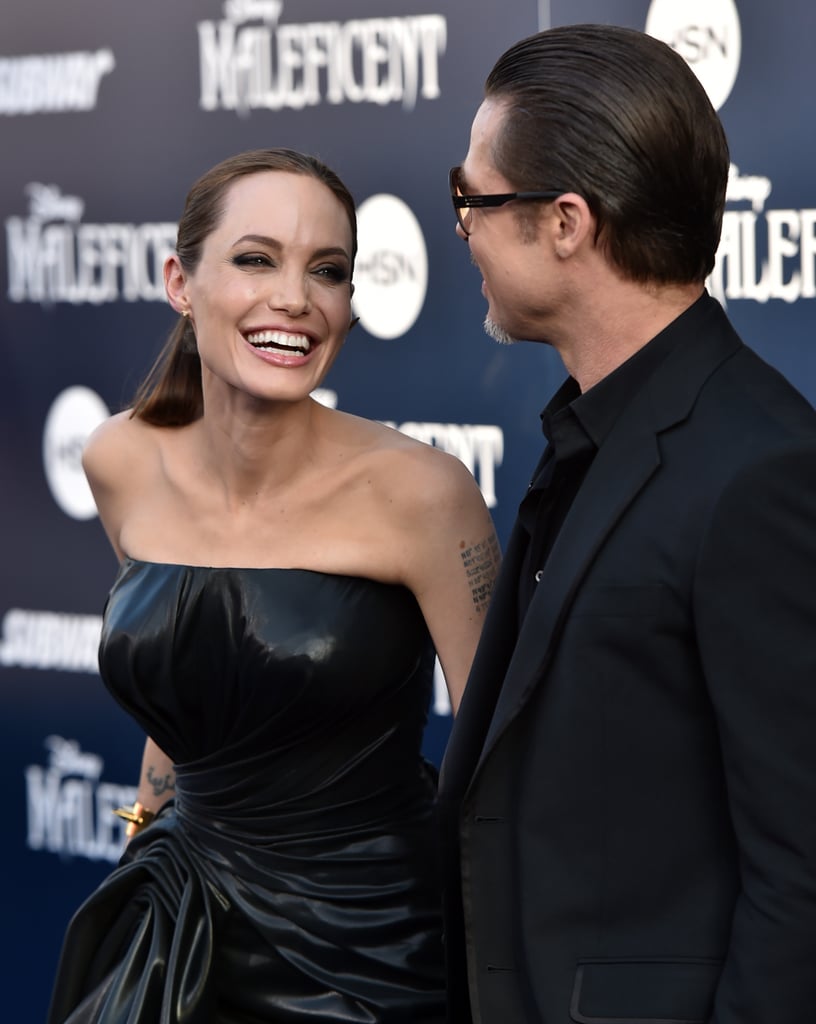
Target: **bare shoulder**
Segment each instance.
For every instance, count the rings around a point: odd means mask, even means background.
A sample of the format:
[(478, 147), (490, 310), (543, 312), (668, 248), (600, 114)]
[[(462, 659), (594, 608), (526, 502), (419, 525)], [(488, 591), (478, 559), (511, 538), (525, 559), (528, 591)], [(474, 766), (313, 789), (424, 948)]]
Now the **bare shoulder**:
[(123, 557), (122, 532), (129, 515), (145, 494), (151, 491), (162, 460), (156, 428), (131, 417), (129, 410), (114, 415), (97, 427), (89, 437), (83, 451), (82, 464), (92, 492), (102, 524), (114, 549), (119, 557)]
[(457, 564), (470, 552), (484, 549), (496, 561), (497, 543), (493, 521), (477, 483), (469, 469), (456, 457), (380, 424), (371, 424), (368, 433), (370, 440), (355, 477), (365, 484), (365, 491), (374, 505), (367, 521), (377, 523), (391, 550), (401, 576), (417, 593), (452, 559)]
[(156, 444), (152, 437), (153, 429), (141, 421), (131, 417), (130, 411), (126, 410), (112, 416), (99, 425), (90, 435), (83, 450), (82, 464), (92, 488), (116, 487), (117, 483), (132, 480), (139, 475), (139, 469), (156, 453)]
[(479, 513), (487, 511), (480, 491), (472, 474), (460, 459), (383, 424), (358, 419), (355, 427), (366, 440), (360, 449), (361, 457), (360, 465), (376, 498), (389, 504), (389, 514), (399, 519), (404, 515), (413, 522), (416, 515), (432, 509), (436, 519), (461, 511), (464, 505)]

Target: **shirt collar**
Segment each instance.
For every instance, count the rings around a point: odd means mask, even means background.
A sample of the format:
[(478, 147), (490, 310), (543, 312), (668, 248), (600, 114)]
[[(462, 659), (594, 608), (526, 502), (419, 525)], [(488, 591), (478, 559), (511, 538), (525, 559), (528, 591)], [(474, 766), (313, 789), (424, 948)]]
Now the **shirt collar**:
[[(705, 291), (691, 306), (627, 360), (582, 395), (574, 378), (568, 378), (556, 393), (541, 414), (543, 432), (556, 449), (557, 458), (562, 456), (561, 436), (565, 428), (574, 440), (580, 433), (586, 436), (597, 450), (605, 440), (633, 395), (640, 391), (657, 368), (688, 332), (694, 329), (697, 322), (707, 316), (714, 301)], [(574, 418), (580, 428), (577, 435), (574, 427), (566, 426)], [(567, 441), (566, 449), (572, 448), (572, 442)]]

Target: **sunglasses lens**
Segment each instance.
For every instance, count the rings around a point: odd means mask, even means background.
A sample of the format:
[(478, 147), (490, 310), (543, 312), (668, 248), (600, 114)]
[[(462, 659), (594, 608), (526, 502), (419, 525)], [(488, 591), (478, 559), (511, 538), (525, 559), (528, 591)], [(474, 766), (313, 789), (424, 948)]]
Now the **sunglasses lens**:
[[(459, 224), (465, 234), (469, 234), (469, 229), (471, 218), (471, 209), (468, 207), (455, 207), (455, 210)], [(459, 182), (460, 168), (456, 167), (451, 171), (450, 178), (451, 193), (454, 198), (463, 195)]]

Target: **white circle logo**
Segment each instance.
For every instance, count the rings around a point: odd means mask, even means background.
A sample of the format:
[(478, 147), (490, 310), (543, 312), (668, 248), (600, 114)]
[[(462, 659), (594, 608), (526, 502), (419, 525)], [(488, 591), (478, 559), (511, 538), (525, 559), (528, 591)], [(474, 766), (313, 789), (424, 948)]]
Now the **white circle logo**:
[(719, 110), (729, 96), (738, 75), (741, 52), (741, 28), (735, 0), (684, 0), (683, 4), (674, 0), (652, 0), (646, 21), (645, 32), (671, 45), (688, 63), (705, 89), (714, 108)]
[(43, 456), (45, 475), (53, 497), (62, 510), (72, 518), (83, 520), (92, 518), (98, 512), (81, 464), (81, 456), (86, 440), (93, 429), (109, 416), (109, 411), (102, 399), (91, 389), (74, 385), (60, 393), (52, 404), (45, 421), (43, 436)]
[(427, 291), (428, 263), (426, 246), (419, 222), (407, 204), (392, 194), (377, 194), (364, 201), (358, 209), (358, 253), (355, 266), (354, 311), (367, 331), (380, 339), (393, 339), (405, 334), (415, 323), (422, 309)]

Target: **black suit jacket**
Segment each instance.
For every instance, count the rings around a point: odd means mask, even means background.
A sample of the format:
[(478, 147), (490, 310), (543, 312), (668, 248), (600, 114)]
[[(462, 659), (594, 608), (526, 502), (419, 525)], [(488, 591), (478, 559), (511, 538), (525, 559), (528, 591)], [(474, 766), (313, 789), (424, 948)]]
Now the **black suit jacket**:
[(485, 1024), (646, 1024), (688, 1022), (727, 1024), (799, 1024), (816, 1019), (816, 412), (780, 375), (742, 344), (714, 299), (705, 298), (675, 322), (683, 337), (623, 412), (592, 464), (555, 543), (519, 634), (515, 615), (517, 580), (526, 540), (516, 525), (442, 768), (440, 803), (446, 846), (446, 925), (452, 1021)]

